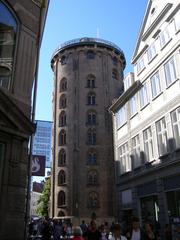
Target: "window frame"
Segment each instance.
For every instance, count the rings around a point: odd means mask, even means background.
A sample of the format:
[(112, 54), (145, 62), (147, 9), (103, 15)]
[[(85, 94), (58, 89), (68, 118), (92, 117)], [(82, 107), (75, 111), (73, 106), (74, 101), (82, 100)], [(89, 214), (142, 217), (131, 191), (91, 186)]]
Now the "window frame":
[[(169, 149), (168, 144), (168, 136), (167, 127), (165, 119), (165, 117), (162, 118), (158, 121), (156, 123), (156, 130), (157, 138), (158, 148), (159, 156), (162, 156), (168, 153)], [(163, 146), (164, 144), (164, 149), (162, 148)]]
[(144, 147), (145, 159), (147, 163), (153, 161), (154, 159), (154, 152), (153, 137), (152, 130), (151, 126), (147, 128), (143, 131), (143, 139)]

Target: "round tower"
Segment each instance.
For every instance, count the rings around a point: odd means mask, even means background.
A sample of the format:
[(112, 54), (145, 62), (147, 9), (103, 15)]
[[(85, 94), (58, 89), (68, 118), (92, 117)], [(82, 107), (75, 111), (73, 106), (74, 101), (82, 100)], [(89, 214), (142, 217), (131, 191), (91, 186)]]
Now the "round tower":
[(113, 43), (101, 39), (91, 38), (82, 38), (66, 42), (59, 47), (52, 56), (51, 65), (54, 75), (53, 115), (54, 119), (53, 142), (53, 163), (51, 209), (53, 217), (62, 216), (73, 216), (74, 221), (89, 220), (94, 218), (100, 221), (112, 221), (114, 217), (114, 203), (115, 199), (114, 194), (115, 183), (114, 174), (113, 144), (111, 116), (107, 110), (112, 103), (113, 99), (117, 98), (123, 91), (123, 71), (125, 67), (125, 58), (121, 49)]

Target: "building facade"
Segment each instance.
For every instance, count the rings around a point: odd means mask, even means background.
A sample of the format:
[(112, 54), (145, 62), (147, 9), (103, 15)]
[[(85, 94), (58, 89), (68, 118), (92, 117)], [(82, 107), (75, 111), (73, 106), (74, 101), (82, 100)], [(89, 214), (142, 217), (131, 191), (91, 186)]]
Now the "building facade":
[(36, 131), (33, 138), (33, 149), (32, 151), (33, 155), (38, 155), (45, 156), (46, 158), (46, 168), (50, 168), (51, 166), (51, 156), (52, 150), (51, 152), (52, 136), (52, 122), (50, 121), (35, 120), (36, 126)]
[(180, 151), (180, 67), (180, 4), (178, 0), (164, 1), (149, 0), (136, 46), (132, 61), (134, 65), (134, 73), (129, 74), (124, 80), (125, 91), (111, 107), (113, 116), (116, 174), (116, 180), (118, 192), (117, 198), (118, 204), (118, 219), (121, 221), (127, 220), (133, 215), (139, 215), (143, 224), (148, 219), (157, 226), (163, 228), (166, 223), (178, 224), (180, 213)]
[(0, 229), (0, 239), (7, 240), (20, 240), (24, 239), (25, 227), (26, 204), (27, 192), (27, 178), (29, 170), (28, 168), (29, 164), (28, 149), (29, 136), (35, 131), (35, 126), (31, 121), (30, 117), (31, 109), (31, 98), (32, 88), (35, 76), (36, 62), (38, 59), (38, 53), (46, 16), (48, 1), (45, 1), (43, 6), (38, 1), (20, 0), (0, 0), (0, 88), (0, 216), (1, 220)]
[(123, 70), (125, 66), (125, 58), (123, 52), (115, 45), (110, 42), (101, 39), (89, 38), (82, 38), (73, 40), (65, 43), (58, 48), (53, 55), (51, 64), (54, 74), (54, 98), (53, 102), (54, 110), (53, 153), (52, 192), (51, 197), (52, 203), (51, 216), (73, 216), (73, 221), (89, 220), (95, 218), (102, 221), (114, 219), (114, 172), (112, 134), (111, 116), (108, 112), (108, 107), (112, 104), (112, 100), (118, 96), (123, 90)]

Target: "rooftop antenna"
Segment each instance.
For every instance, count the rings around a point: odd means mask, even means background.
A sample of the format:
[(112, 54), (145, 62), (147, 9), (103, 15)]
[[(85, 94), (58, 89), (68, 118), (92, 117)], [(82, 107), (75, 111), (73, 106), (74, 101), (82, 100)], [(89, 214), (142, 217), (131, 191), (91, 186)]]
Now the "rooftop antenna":
[(96, 37), (99, 38), (100, 36), (99, 32), (99, 28), (97, 27), (96, 33)]

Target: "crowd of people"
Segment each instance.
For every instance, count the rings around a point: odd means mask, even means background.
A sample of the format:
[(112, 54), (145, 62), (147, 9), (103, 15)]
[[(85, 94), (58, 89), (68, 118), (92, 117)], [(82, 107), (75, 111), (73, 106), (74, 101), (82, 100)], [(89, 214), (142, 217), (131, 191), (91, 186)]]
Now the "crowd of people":
[(145, 222), (143, 229), (140, 225), (139, 218), (133, 217), (130, 226), (123, 226), (118, 223), (113, 223), (109, 224), (108, 222), (103, 223), (98, 226), (95, 220), (93, 220), (89, 223), (82, 222), (79, 226), (73, 226), (71, 222), (61, 222), (60, 220), (40, 219), (42, 220), (31, 221), (29, 228), (29, 233), (30, 239), (55, 240), (65, 239), (70, 240), (68, 239), (75, 240), (172, 240), (172, 234), (171, 230), (170, 225), (167, 225), (164, 230), (164, 238), (160, 237), (159, 232), (153, 228), (153, 225), (149, 222)]

